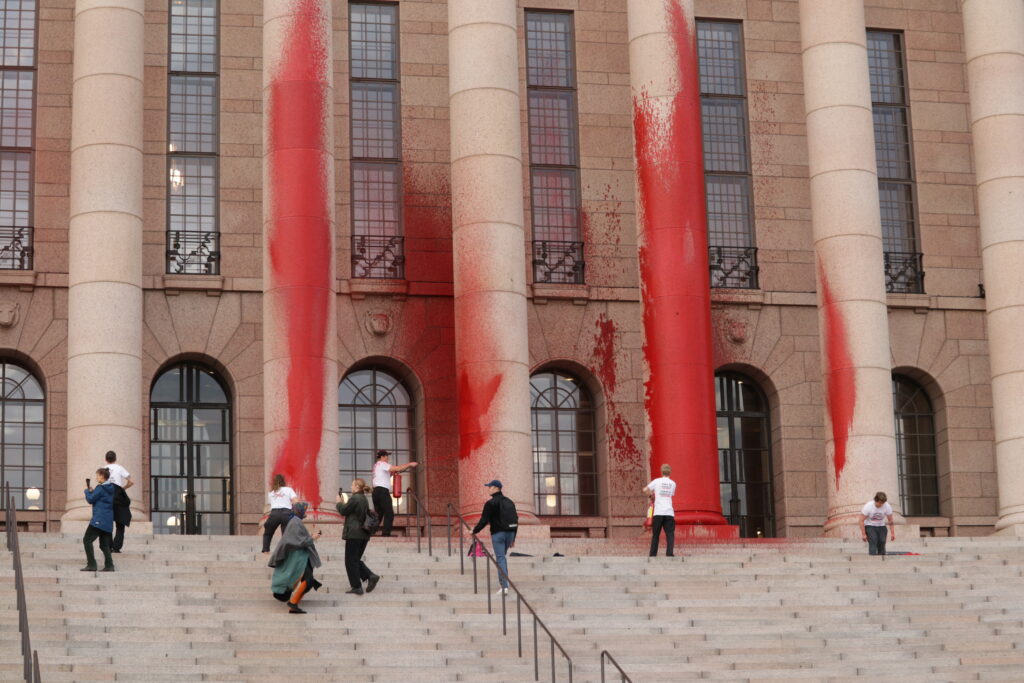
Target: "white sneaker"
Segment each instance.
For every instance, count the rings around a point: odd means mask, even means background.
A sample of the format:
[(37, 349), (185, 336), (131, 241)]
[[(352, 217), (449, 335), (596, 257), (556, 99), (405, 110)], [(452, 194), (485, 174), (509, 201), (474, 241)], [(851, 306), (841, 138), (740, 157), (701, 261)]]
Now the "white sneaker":
[(496, 591), (495, 595), (508, 595), (510, 589), (506, 588), (500, 588)]

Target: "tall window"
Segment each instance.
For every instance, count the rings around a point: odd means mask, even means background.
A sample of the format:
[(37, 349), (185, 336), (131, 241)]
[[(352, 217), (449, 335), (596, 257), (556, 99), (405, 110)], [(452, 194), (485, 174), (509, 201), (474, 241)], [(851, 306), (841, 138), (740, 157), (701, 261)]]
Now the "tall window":
[(932, 516), (940, 514), (934, 413), (930, 401), (921, 386), (905, 376), (894, 374), (892, 378), (900, 494), (903, 512), (907, 516)]
[(910, 139), (910, 124), (905, 73), (903, 36), (900, 32), (868, 31), (867, 41), (882, 229), (887, 292), (922, 293), (924, 275), (916, 228), (915, 191)]
[(17, 509), (39, 510), (45, 509), (44, 486), (45, 442), (45, 406), (43, 388), (27, 369), (10, 362), (0, 362), (0, 458), (0, 484), (9, 482)]
[(0, 0), (0, 269), (33, 269), (33, 245), (34, 115), (36, 68), (37, 0)]
[(526, 11), (526, 48), (533, 245), (534, 282), (543, 283), (583, 283), (585, 267), (580, 223), (581, 207), (579, 167), (578, 127), (573, 14), (564, 12)]
[[(340, 484), (343, 490), (348, 491), (354, 478), (363, 478), (369, 485), (376, 451), (383, 448), (391, 452), (389, 463), (399, 465), (415, 460), (414, 438), (414, 413), (409, 393), (398, 378), (381, 369), (371, 368), (348, 373), (339, 387)], [(409, 512), (407, 495), (393, 501), (397, 513)], [(415, 487), (413, 472), (405, 475), (402, 488)]]
[(151, 391), (150, 438), (151, 502), (153, 530), (155, 534), (232, 534), (232, 434), (231, 401), (227, 388), (215, 372), (194, 363), (169, 368), (158, 377)]
[(697, 25), (708, 230), (711, 287), (756, 289), (759, 285), (752, 215), (751, 171), (748, 150), (748, 131), (742, 32), (740, 23), (706, 20), (698, 20)]
[(596, 515), (598, 511), (596, 465), (594, 405), (590, 393), (578, 379), (562, 372), (550, 371), (536, 374), (531, 377), (531, 408), (536, 508), (540, 515)]
[(721, 502), (724, 514), (731, 524), (738, 525), (742, 537), (771, 537), (775, 534), (769, 419), (768, 405), (762, 393), (755, 383), (747, 377), (733, 373), (718, 373), (715, 378)]
[(168, 107), (167, 272), (178, 274), (218, 274), (220, 269), (219, 210), (218, 194), (219, 176), (219, 0), (170, 0)]
[(352, 276), (356, 278), (403, 278), (405, 261), (402, 214), (402, 178), (400, 116), (400, 79), (397, 4), (353, 3), (350, 7), (350, 62), (352, 241)]

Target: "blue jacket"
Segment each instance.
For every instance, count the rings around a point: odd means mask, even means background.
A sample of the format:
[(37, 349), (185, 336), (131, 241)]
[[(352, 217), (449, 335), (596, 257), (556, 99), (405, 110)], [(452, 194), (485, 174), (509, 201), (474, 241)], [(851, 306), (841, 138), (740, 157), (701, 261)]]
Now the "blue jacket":
[(107, 532), (113, 532), (114, 512), (113, 514), (114, 484), (107, 482), (98, 485), (91, 492), (85, 488), (85, 498), (93, 507), (93, 513), (90, 525)]

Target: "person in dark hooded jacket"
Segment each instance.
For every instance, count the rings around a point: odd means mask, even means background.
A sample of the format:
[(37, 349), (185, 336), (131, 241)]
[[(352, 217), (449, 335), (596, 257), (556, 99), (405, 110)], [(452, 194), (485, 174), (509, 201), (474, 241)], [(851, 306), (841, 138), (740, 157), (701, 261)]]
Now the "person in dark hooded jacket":
[[(305, 527), (303, 522), (309, 503), (300, 502), (294, 504), (292, 509), (293, 515), (285, 527), (281, 538), (273, 551), (268, 566), (274, 568), (271, 588), (275, 599), (287, 603), (291, 614), (302, 614), (306, 613), (298, 604), (309, 589), (318, 590), (322, 584), (313, 577), (313, 570), (321, 566), (321, 561), (315, 546), (314, 538)], [(318, 530), (316, 535), (317, 539), (322, 533)]]
[(91, 504), (93, 509), (92, 517), (83, 537), (83, 542), (87, 559), (87, 565), (81, 571), (97, 571), (97, 565), (94, 553), (94, 543), (97, 538), (105, 561), (103, 572), (111, 572), (115, 570), (112, 559), (112, 534), (114, 526), (114, 515), (113, 506), (115, 491), (113, 484), (109, 483), (109, 469), (101, 468), (96, 471), (98, 483), (95, 487), (86, 488), (84, 492), (87, 502)]

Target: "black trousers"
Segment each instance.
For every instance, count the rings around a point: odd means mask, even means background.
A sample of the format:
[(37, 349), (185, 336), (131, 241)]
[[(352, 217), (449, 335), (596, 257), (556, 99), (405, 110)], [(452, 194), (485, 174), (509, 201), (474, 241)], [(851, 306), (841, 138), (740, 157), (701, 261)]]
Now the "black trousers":
[(362, 588), (362, 581), (368, 580), (373, 574), (361, 559), (367, 546), (369, 539), (362, 540), (354, 539), (345, 539), (345, 554), (344, 558), (347, 575), (352, 588)]
[(888, 528), (885, 526), (879, 526), (865, 525), (865, 532), (868, 539), (869, 555), (886, 555), (886, 542), (888, 535)]
[(374, 487), (372, 493), (372, 500), (375, 510), (381, 519), (382, 536), (391, 536), (394, 518), (394, 514), (391, 493), (386, 487)]
[(89, 525), (84, 533), (83, 540), (84, 547), (87, 559), (87, 566), (91, 568), (97, 568), (96, 559), (94, 553), (94, 543), (97, 538), (99, 539), (99, 545), (105, 561), (104, 568), (114, 568), (111, 552), (112, 537), (111, 533)]
[(284, 529), (291, 517), (291, 510), (284, 508), (277, 508), (271, 510), (264, 525), (264, 531), (262, 545), (262, 552), (269, 552), (273, 535), (279, 526), (284, 534)]
[(660, 534), (664, 530), (666, 537), (666, 556), (674, 556), (674, 541), (675, 521), (673, 516), (661, 515), (656, 515), (652, 517), (652, 537), (650, 549), (650, 556), (654, 558), (657, 554)]

